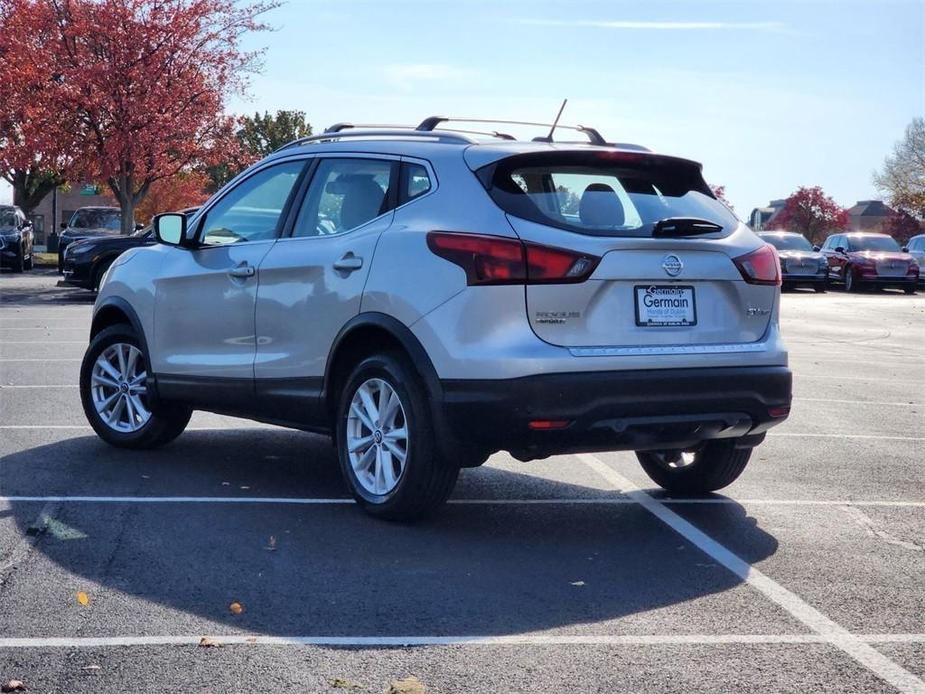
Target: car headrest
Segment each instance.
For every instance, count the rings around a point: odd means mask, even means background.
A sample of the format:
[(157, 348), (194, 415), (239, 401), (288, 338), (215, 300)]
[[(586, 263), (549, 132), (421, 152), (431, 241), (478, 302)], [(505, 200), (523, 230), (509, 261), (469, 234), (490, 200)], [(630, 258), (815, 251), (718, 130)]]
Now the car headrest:
[(579, 208), (579, 216), (582, 223), (588, 226), (622, 226), (625, 219), (625, 214), (623, 205), (613, 188), (603, 183), (592, 183), (586, 187), (581, 197)]
[(327, 184), (326, 192), (344, 195), (341, 208), (340, 223), (341, 228), (345, 230), (359, 226), (379, 215), (385, 198), (385, 192), (382, 188), (370, 175), (345, 175)]

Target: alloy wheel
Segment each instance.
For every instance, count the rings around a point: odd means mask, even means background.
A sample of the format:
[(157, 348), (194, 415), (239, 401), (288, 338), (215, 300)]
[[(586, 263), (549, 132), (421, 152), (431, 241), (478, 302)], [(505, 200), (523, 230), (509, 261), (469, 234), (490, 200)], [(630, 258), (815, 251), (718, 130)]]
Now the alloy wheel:
[(144, 357), (139, 349), (133, 345), (125, 343), (117, 343), (109, 346), (100, 353), (93, 366), (91, 374), (91, 396), (94, 407), (103, 422), (113, 430), (123, 433), (132, 433), (141, 429), (149, 421), (151, 414), (147, 400), (147, 375)]
[(347, 454), (356, 479), (366, 492), (379, 496), (387, 494), (396, 488), (405, 469), (408, 453), (409, 435), (405, 411), (399, 395), (389, 383), (379, 378), (371, 378), (362, 383), (354, 393), (347, 416), (346, 437)]

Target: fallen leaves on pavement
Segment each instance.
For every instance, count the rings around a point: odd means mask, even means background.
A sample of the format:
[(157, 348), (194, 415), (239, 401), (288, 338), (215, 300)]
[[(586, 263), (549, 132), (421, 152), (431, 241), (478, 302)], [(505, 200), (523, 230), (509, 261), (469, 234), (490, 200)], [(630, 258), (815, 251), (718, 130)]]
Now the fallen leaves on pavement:
[(19, 680), (11, 679), (6, 682), (0, 686), (0, 692), (8, 693), (11, 692), (18, 692), (25, 691), (26, 688), (23, 682)]
[(424, 694), (425, 690), (423, 683), (416, 676), (409, 676), (400, 680), (393, 681), (388, 690), (388, 694)]
[(89, 596), (86, 592), (80, 591), (77, 594), (77, 602), (81, 605), (86, 607), (89, 603)]
[(236, 601), (230, 604), (229, 609), (232, 614), (236, 615), (240, 615), (245, 610), (242, 604)]
[(336, 677), (329, 680), (330, 684), (333, 688), (350, 689), (359, 688), (359, 685), (344, 678)]
[(198, 647), (203, 648), (222, 647), (221, 643), (208, 637), (204, 636), (199, 641)]

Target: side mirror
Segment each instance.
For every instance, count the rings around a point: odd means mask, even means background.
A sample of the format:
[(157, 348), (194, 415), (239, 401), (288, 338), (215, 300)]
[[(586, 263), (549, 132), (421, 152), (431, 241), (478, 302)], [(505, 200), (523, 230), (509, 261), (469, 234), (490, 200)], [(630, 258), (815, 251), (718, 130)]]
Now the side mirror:
[(822, 249), (821, 248), (819, 245), (813, 245), (813, 251), (818, 252)]
[(60, 228), (62, 229), (66, 229), (68, 227), (68, 223), (66, 222), (61, 222), (60, 224)]
[(158, 242), (168, 245), (178, 246), (182, 246), (186, 245), (186, 216), (180, 213), (165, 213), (154, 216), (153, 223), (154, 232)]
[(906, 253), (910, 252), (907, 246), (903, 246), (901, 249), (901, 252)]
[(845, 252), (845, 248), (841, 246), (839, 246), (835, 248), (835, 252), (837, 253), (844, 254)]
[(137, 223), (137, 221), (134, 225), (134, 230), (137, 231), (138, 231), (144, 228), (144, 227), (141, 223)]

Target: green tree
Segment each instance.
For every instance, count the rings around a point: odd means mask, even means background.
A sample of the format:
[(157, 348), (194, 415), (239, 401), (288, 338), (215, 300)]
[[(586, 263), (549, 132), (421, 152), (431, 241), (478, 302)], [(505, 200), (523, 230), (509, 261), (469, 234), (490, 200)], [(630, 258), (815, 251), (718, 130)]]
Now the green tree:
[(896, 143), (893, 154), (886, 158), (882, 171), (874, 173), (874, 183), (883, 193), (892, 207), (909, 212), (920, 219), (925, 219), (925, 118), (914, 118), (907, 128), (903, 139)]
[(217, 190), (250, 164), (270, 154), (291, 141), (312, 134), (312, 127), (306, 120), (304, 111), (295, 110), (277, 110), (275, 114), (266, 112), (240, 118), (236, 136), (240, 151), (233, 159), (210, 168), (208, 172), (212, 182), (211, 187), (213, 191)]

